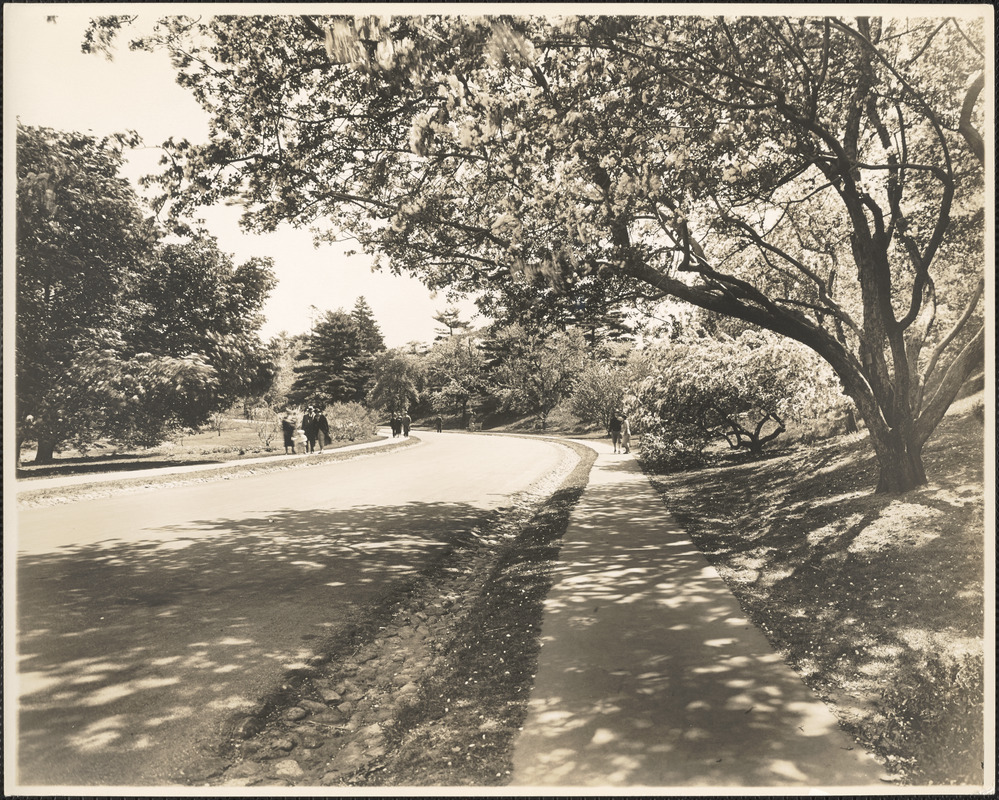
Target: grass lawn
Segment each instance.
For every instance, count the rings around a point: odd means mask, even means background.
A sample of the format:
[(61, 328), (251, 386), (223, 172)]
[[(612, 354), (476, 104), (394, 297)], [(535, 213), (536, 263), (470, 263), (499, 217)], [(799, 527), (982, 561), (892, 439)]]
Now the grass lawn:
[[(32, 462), (33, 450), (26, 448), (22, 451), (20, 464), (17, 469), (17, 479), (102, 472), (140, 470), (178, 465), (237, 462), (241, 460), (284, 453), (283, 438), (279, 429), (269, 442), (262, 439), (253, 423), (240, 419), (229, 419), (220, 432), (209, 430), (177, 436), (155, 447), (130, 450), (96, 446), (85, 454), (69, 448), (58, 452), (52, 463), (36, 465)], [(348, 445), (377, 440), (378, 435), (352, 441), (335, 441), (326, 447), (326, 452)], [(296, 452), (302, 453), (302, 445), (297, 445)]]
[(983, 783), (984, 574), (983, 425), (970, 414), (971, 400), (956, 404), (927, 444), (923, 455), (930, 485), (899, 496), (874, 495), (878, 469), (864, 434), (841, 437), (759, 461), (651, 477), (671, 512), (722, 575), (747, 612), (806, 683), (833, 706), (844, 727), (881, 758), (895, 778), (905, 784), (979, 784)]

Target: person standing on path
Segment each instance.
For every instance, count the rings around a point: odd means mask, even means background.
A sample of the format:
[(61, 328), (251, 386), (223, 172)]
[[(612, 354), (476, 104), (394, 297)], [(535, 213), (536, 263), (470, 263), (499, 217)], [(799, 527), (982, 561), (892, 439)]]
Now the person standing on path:
[(443, 424), (442, 415), (438, 414), (435, 419), (435, 429), (438, 433), (442, 432), (442, 428)]
[(397, 412), (393, 412), (390, 421), (390, 426), (393, 438), (398, 437), (401, 431), (401, 420)]
[(622, 414), (621, 421), (621, 443), (624, 453), (630, 453), (630, 447), (631, 433), (629, 421), (626, 415)]
[(290, 414), (286, 413), (281, 421), (285, 453), (289, 455), (289, 447), (291, 454), (295, 454), (295, 444), (294, 440), (295, 428), (295, 424)]
[(309, 406), (303, 416), (302, 425), (307, 441), (306, 448), (306, 452), (310, 453), (314, 452), (318, 430), (318, 423), (316, 419), (314, 407)]
[(319, 452), (322, 453), (326, 444), (332, 444), (328, 419), (323, 411), (317, 408), (314, 417), (317, 428), (317, 440), (319, 448)]
[(412, 420), (408, 413), (409, 412), (404, 412), (402, 419), (403, 436), (409, 437)]
[(621, 420), (617, 412), (614, 412), (609, 425), (609, 430), (612, 440), (614, 451), (614, 453), (620, 453), (620, 443), (622, 428)]

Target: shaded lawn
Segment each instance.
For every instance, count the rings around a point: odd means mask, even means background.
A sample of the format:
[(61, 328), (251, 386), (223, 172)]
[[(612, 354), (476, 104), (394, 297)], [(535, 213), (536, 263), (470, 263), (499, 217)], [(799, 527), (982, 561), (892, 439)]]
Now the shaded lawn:
[(983, 782), (983, 631), (984, 530), (982, 425), (969, 414), (947, 416), (924, 450), (929, 485), (896, 497), (873, 495), (878, 470), (868, 442), (860, 435), (840, 438), (758, 462), (651, 477), (672, 514), (721, 573), (745, 609), (807, 683), (833, 705), (845, 728), (880, 757), (900, 781), (912, 784)]

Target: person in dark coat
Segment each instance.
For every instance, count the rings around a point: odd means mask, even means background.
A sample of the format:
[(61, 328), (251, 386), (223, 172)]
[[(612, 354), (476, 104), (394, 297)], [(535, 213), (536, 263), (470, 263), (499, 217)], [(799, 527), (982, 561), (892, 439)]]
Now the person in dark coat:
[(410, 429), (412, 421), (410, 416), (409, 416), (408, 412), (404, 412), (402, 419), (402, 423), (403, 435), (408, 438), (410, 434)]
[(284, 444), (285, 454), (289, 454), (289, 447), (291, 455), (295, 453), (294, 433), (296, 428), (295, 424), (290, 415), (286, 413), (281, 422)]
[(401, 420), (397, 412), (393, 412), (390, 422), (390, 426), (393, 438), (399, 436), (401, 429)]
[(622, 423), (619, 414), (615, 412), (610, 422), (609, 429), (615, 453), (620, 453), (620, 443), (622, 428)]
[(314, 415), (315, 423), (317, 427), (317, 441), (319, 448), (319, 453), (323, 452), (325, 445), (330, 444), (332, 441), (328, 419), (323, 411), (317, 408)]
[(443, 422), (442, 417), (439, 413), (435, 419), (435, 428), (437, 433), (442, 432), (442, 428)]
[(315, 414), (315, 409), (310, 405), (303, 416), (302, 424), (302, 428), (305, 433), (307, 441), (307, 452), (310, 453), (314, 452), (318, 430), (318, 424)]

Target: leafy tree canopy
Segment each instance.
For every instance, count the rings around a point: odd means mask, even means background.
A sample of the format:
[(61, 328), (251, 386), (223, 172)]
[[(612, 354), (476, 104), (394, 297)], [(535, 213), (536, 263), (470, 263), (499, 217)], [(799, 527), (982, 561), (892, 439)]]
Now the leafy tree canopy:
[(425, 380), (423, 363), (418, 356), (398, 350), (387, 350), (377, 354), (374, 358), (373, 371), (374, 382), (366, 400), (370, 406), (395, 411), (404, 411), (420, 400), (423, 392)]
[(490, 391), (500, 402), (500, 407), (537, 414), (544, 430), (550, 411), (571, 395), (586, 360), (586, 344), (581, 332), (576, 329), (565, 331), (537, 331), (515, 325), (503, 328), (495, 328), (484, 346), (492, 356), (488, 367)]
[(93, 137), (19, 125), (17, 135), (17, 382), (18, 438), (38, 441), (38, 461), (50, 460), (58, 444), (68, 442), (85, 449), (101, 439), (116, 443), (148, 445), (157, 443), (173, 427), (198, 425), (250, 387), (266, 384), (272, 375), (256, 334), (260, 321), (259, 309), (273, 283), (270, 264), (255, 259), (236, 269), (210, 238), (202, 237), (183, 244), (162, 245), (152, 219), (145, 218), (138, 198), (120, 174), (123, 147), (137, 144), (134, 136)]
[(485, 389), (485, 358), (474, 335), (466, 333), (443, 338), (435, 342), (425, 358), (428, 387), (431, 394), (431, 404), (437, 412), (454, 409), (460, 413), (463, 423), (468, 417), (470, 402)]

